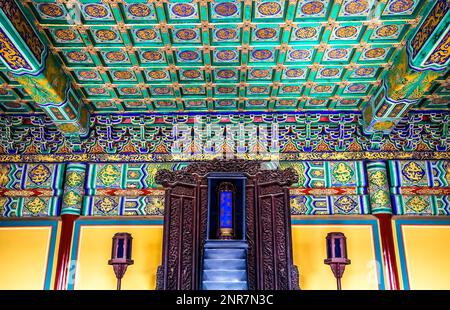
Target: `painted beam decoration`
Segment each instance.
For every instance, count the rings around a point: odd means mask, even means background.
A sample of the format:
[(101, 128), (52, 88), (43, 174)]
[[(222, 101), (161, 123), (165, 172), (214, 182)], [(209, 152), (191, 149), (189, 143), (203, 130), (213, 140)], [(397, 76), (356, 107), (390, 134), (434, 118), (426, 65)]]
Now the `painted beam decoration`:
[(450, 161), (406, 161), (398, 160), (396, 161), (389, 161), (390, 182), (392, 197), (393, 208), (397, 214), (432, 215), (449, 215), (450, 179)]
[[(436, 113), (412, 113), (401, 120), (389, 135), (379, 135), (365, 136), (360, 133), (359, 124), (362, 118), (357, 114), (336, 114), (322, 115), (318, 113), (272, 114), (247, 115), (243, 113), (195, 117), (187, 115), (174, 116), (114, 115), (107, 116), (97, 115), (90, 119), (92, 129), (86, 140), (74, 141), (63, 136), (48, 118), (41, 115), (29, 116), (0, 116), (0, 162), (23, 161), (45, 162), (96, 161), (148, 161), (152, 162), (202, 160), (225, 156), (226, 151), (229, 155), (252, 159), (262, 159), (271, 157), (270, 146), (276, 141), (279, 148), (280, 160), (379, 159), (393, 159), (407, 156), (419, 159), (445, 158), (448, 154), (450, 143), (450, 115), (444, 112)], [(241, 128), (245, 138), (239, 146), (234, 139), (229, 139), (223, 130), (215, 137), (217, 142), (214, 149), (209, 148), (207, 143), (212, 137), (208, 130), (208, 126), (219, 126)], [(179, 129), (185, 125), (186, 142), (179, 153), (175, 153), (174, 144), (175, 127)], [(267, 129), (267, 133), (271, 133), (274, 122), (278, 124), (277, 135), (264, 135), (256, 131), (256, 127)], [(243, 128), (237, 125), (244, 124)]]
[(434, 84), (432, 83), (448, 70), (448, 65), (450, 61), (450, 3), (444, 0), (431, 1), (424, 11), (428, 12), (417, 28), (413, 36), (395, 59), (391, 70), (384, 75), (382, 84), (374, 94), (363, 111), (364, 119), (364, 131), (368, 133), (379, 131), (390, 133), (400, 119), (408, 112), (413, 105), (417, 104)]
[(80, 214), (83, 207), (82, 201), (85, 194), (86, 173), (87, 165), (83, 163), (70, 163), (66, 165), (64, 192), (62, 203), (61, 215), (67, 214), (78, 215)]
[(72, 87), (61, 65), (51, 53), (15, 0), (5, 0), (0, 2), (0, 22), (1, 26), (0, 35), (0, 58), (13, 75), (16, 80), (39, 108), (46, 112), (62, 133), (69, 136), (82, 136), (87, 135), (88, 111)]
[(366, 166), (368, 178), (370, 198), (371, 210), (373, 214), (383, 213), (392, 214), (391, 197), (390, 197), (388, 176), (387, 172), (386, 163), (381, 161), (376, 162), (369, 162)]
[(0, 164), (0, 217), (45, 216), (57, 216), (60, 212), (60, 200), (63, 190), (63, 183), (65, 164)]

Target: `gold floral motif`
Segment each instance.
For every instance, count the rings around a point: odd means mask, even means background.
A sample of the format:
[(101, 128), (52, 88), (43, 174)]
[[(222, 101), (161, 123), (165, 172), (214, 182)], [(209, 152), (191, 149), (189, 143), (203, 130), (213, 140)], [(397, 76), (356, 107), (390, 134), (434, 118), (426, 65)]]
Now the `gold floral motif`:
[(72, 41), (76, 39), (77, 37), (76, 33), (72, 30), (68, 29), (59, 29), (55, 31), (55, 36), (59, 39), (63, 41)]
[(335, 205), (340, 209), (346, 213), (347, 213), (353, 210), (357, 205), (357, 204), (354, 200), (347, 196), (342, 196), (335, 201)]
[(379, 58), (384, 56), (386, 52), (385, 52), (384, 48), (373, 48), (368, 50), (364, 53), (365, 57), (370, 59)]
[(254, 93), (265, 93), (263, 92), (267, 91), (267, 87), (259, 86), (254, 86), (250, 88), (250, 91)]
[(255, 33), (256, 37), (260, 39), (271, 39), (275, 37), (277, 33), (277, 32), (275, 29), (271, 28), (260, 28), (262, 29), (258, 29)]
[(80, 173), (73, 171), (71, 171), (67, 173), (66, 178), (66, 184), (71, 187), (73, 187), (78, 186), (82, 184), (83, 177)]
[(4, 216), (4, 214), (7, 202), (8, 202), (8, 198), (2, 197), (0, 197), (0, 217), (3, 216)]
[(356, 27), (352, 26), (344, 26), (338, 28), (335, 33), (338, 38), (350, 38), (356, 35), (358, 31)]
[(86, 61), (88, 58), (87, 54), (83, 52), (77, 51), (71, 51), (66, 54), (68, 58), (72, 60), (72, 61), (81, 62)]
[(39, 197), (35, 197), (35, 198), (31, 200), (26, 204), (26, 208), (33, 214), (38, 214), (42, 212), (46, 207), (46, 203), (40, 198)]
[(43, 3), (45, 4), (40, 4), (38, 7), (41, 12), (46, 15), (50, 17), (59, 17), (63, 16), (64, 12), (63, 11), (58, 5), (51, 3)]
[(236, 56), (236, 52), (235, 52), (231, 50), (222, 50), (224, 51), (219, 51), (216, 56), (217, 56), (217, 58), (221, 60), (228, 61), (234, 59)]
[(376, 30), (376, 34), (381, 37), (388, 37), (392, 36), (396, 34), (398, 30), (398, 26), (396, 25), (386, 25), (381, 27)]
[(235, 4), (231, 2), (224, 2), (216, 5), (215, 4), (214, 11), (215, 11), (217, 15), (227, 17), (234, 15), (237, 11), (237, 8)]
[(195, 10), (193, 6), (189, 4), (185, 3), (178, 3), (173, 6), (172, 9), (171, 9), (174, 14), (180, 17), (188, 17), (194, 14)]
[(408, 200), (406, 204), (408, 208), (412, 210), (417, 213), (423, 212), (428, 206), (429, 205), (427, 201), (423, 198), (419, 196), (414, 196), (414, 197)]
[(265, 2), (258, 6), (258, 12), (262, 15), (267, 16), (274, 15), (278, 14), (281, 10), (281, 7), (279, 3), (273, 2)]
[(98, 174), (98, 176), (101, 182), (106, 186), (110, 186), (114, 184), (118, 179), (120, 175), (121, 174), (119, 170), (116, 166), (111, 164), (107, 164), (102, 168)]
[(257, 69), (256, 69), (251, 72), (251, 76), (255, 78), (264, 78), (269, 77), (270, 73), (270, 71), (269, 70)]
[(139, 29), (141, 30), (136, 31), (136, 36), (140, 39), (146, 41), (153, 40), (157, 37), (157, 33), (152, 29)]
[(332, 171), (332, 174), (335, 179), (342, 183), (345, 183), (349, 182), (354, 174), (353, 170), (346, 163), (340, 162), (340, 163), (336, 165)]
[(332, 88), (330, 85), (319, 85), (314, 88), (314, 90), (317, 92), (331, 92)]
[(368, 4), (367, 0), (350, 0), (345, 6), (345, 11), (350, 14), (359, 14), (365, 11), (368, 6)]
[(328, 57), (332, 59), (341, 59), (347, 57), (348, 53), (349, 52), (345, 49), (341, 48), (336, 48), (338, 49), (334, 49), (328, 52)]
[(235, 30), (231, 28), (222, 28), (215, 32), (216, 37), (221, 40), (230, 40), (235, 38), (237, 34), (236, 30)]
[(322, 12), (324, 8), (324, 4), (322, 2), (316, 1), (312, 1), (303, 5), (301, 8), (302, 13), (306, 15), (314, 15), (318, 14)]
[(201, 77), (201, 72), (200, 72), (197, 70), (187, 70), (183, 71), (182, 75), (187, 78), (193, 78), (193, 79)]
[(103, 198), (97, 202), (96, 206), (99, 211), (105, 214), (107, 214), (113, 210), (117, 207), (117, 202), (113, 200), (114, 199), (107, 197), (105, 197)]
[(97, 72), (93, 71), (81, 71), (77, 74), (82, 78), (88, 80), (93, 79), (97, 79), (98, 77), (98, 76)]
[(150, 15), (151, 11), (149, 7), (143, 4), (138, 3), (136, 4), (131, 4), (128, 8), (128, 12), (132, 15), (136, 17), (146, 17)]
[(406, 179), (412, 182), (419, 182), (425, 176), (425, 172), (423, 168), (415, 162), (409, 162), (403, 167), (402, 172)]
[(9, 164), (4, 164), (0, 165), (0, 187), (6, 187), (6, 186), (9, 182), (9, 174), (11, 170), (11, 165)]
[[(447, 31), (447, 33), (443, 39), (441, 40), (425, 63), (427, 65), (434, 63), (435, 64), (439, 65), (443, 65), (447, 63), (450, 57), (450, 31)], [(423, 94), (419, 94), (419, 98), (421, 95)]]
[(413, 50), (412, 55), (413, 59), (418, 54), (423, 46), (437, 26), (441, 21), (445, 15), (446, 11), (445, 9), (447, 5), (446, 0), (437, 0), (432, 10), (428, 15), (425, 20), (415, 34), (411, 41), (411, 46)]
[(148, 74), (151, 78), (156, 79), (163, 79), (167, 77), (165, 76), (167, 76), (165, 72), (161, 70), (153, 70), (148, 73)]
[(389, 197), (387, 193), (384, 190), (380, 189), (372, 196), (373, 200), (373, 202), (379, 205), (379, 206), (383, 206), (387, 204), (389, 201)]
[(368, 67), (360, 67), (355, 70), (355, 75), (362, 76), (370, 76), (375, 70), (374, 68)]
[(115, 78), (120, 79), (122, 79), (127, 80), (132, 79), (133, 75), (130, 71), (115, 71), (113, 74)]
[(147, 51), (142, 54), (142, 56), (143, 58), (150, 61), (158, 61), (162, 59), (162, 56), (160, 52), (154, 51)]
[(38, 164), (31, 169), (28, 174), (29, 179), (35, 184), (38, 185), (43, 185), (49, 178), (51, 174), (50, 169), (44, 165), (42, 164)]
[(288, 77), (294, 78), (295, 77), (299, 77), (303, 76), (304, 72), (304, 70), (300, 69), (290, 69), (286, 71), (285, 74)]
[(333, 68), (325, 68), (327, 69), (323, 69), (320, 73), (322, 76), (327, 77), (333, 77), (337, 75), (338, 75), (339, 71), (339, 69)]
[(28, 62), (25, 59), (21, 53), (14, 45), (10, 39), (5, 35), (2, 29), (0, 29), (0, 55), (8, 65), (11, 69), (15, 70), (22, 69), (26, 69), (31, 70), (32, 68)]
[(315, 28), (311, 27), (304, 27), (297, 29), (295, 32), (295, 36), (298, 38), (303, 39), (307, 39), (312, 38), (316, 35), (317, 31)]
[(197, 33), (194, 30), (190, 29), (181, 29), (177, 31), (175, 35), (178, 39), (187, 41), (195, 39), (197, 37)]
[(136, 88), (128, 87), (124, 87), (120, 89), (122, 93), (131, 95), (136, 94), (138, 93), (138, 89)]
[(414, 5), (414, 1), (412, 0), (396, 0), (392, 2), (389, 7), (389, 10), (395, 13), (400, 13), (405, 12), (410, 9)]
[(69, 191), (69, 192), (65, 194), (64, 199), (64, 204), (68, 206), (72, 206), (81, 205), (81, 200), (82, 200), (81, 196), (77, 193), (73, 191)]
[(146, 210), (146, 215), (163, 215), (164, 213), (164, 199), (162, 198), (152, 197), (151, 201), (146, 203), (145, 212)]
[(293, 211), (295, 211), (292, 213), (299, 214), (305, 214), (307, 213), (307, 209), (306, 204), (305, 205), (306, 200), (302, 200), (301, 202), (296, 198), (291, 198), (290, 201), (290, 206)]
[(105, 54), (106, 58), (110, 60), (110, 61), (114, 61), (119, 62), (124, 61), (126, 58), (124, 53), (116, 51), (110, 51), (112, 52), (108, 52)]
[(382, 171), (378, 170), (369, 175), (369, 179), (371, 183), (379, 187), (386, 185), (386, 176)]
[(101, 29), (103, 30), (97, 30), (95, 33), (97, 38), (101, 40), (102, 41), (112, 41), (117, 39), (117, 35), (114, 31), (105, 29)]
[(227, 69), (223, 69), (225, 70), (221, 70), (217, 72), (217, 76), (220, 78), (226, 79), (227, 78), (231, 78), (235, 77), (236, 73), (234, 71)]
[(179, 57), (184, 60), (189, 61), (193, 61), (198, 59), (199, 58), (199, 54), (197, 52), (193, 51), (183, 51), (179, 53)]
[(283, 87), (282, 88), (283, 92), (290, 93), (299, 92), (300, 90), (300, 86), (285, 86)]
[(108, 11), (106, 7), (102, 5), (96, 4), (88, 4), (84, 9), (84, 10), (88, 16), (95, 18), (103, 18), (107, 16), (108, 15)]

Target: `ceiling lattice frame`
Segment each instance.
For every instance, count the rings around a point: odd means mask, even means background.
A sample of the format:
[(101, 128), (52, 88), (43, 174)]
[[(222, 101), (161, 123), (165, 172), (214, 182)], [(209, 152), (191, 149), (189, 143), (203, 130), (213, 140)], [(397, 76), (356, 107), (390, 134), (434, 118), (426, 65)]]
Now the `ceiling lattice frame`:
[[(418, 0), (386, 0), (373, 12), (367, 0), (229, 1), (104, 1), (91, 0), (71, 1), (34, 0), (23, 3), (31, 19), (35, 19), (54, 53), (58, 55), (65, 69), (70, 75), (80, 94), (96, 113), (120, 112), (273, 111), (318, 110), (351, 111), (360, 109), (380, 83), (380, 78), (392, 64), (393, 60), (418, 23), (428, 1)], [(10, 112), (30, 112), (36, 110), (29, 97), (3, 67), (0, 72), (0, 109)], [(447, 72), (436, 84), (417, 108), (448, 108), (450, 85)]]

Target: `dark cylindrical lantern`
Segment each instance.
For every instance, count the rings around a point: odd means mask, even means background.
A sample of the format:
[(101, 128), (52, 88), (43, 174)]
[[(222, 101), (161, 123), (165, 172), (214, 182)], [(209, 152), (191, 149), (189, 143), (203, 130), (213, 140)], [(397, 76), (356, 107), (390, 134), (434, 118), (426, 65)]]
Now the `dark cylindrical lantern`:
[(341, 290), (341, 279), (345, 270), (345, 265), (352, 263), (347, 257), (347, 253), (346, 238), (344, 234), (340, 232), (332, 232), (327, 234), (326, 241), (327, 255), (327, 259), (323, 260), (325, 264), (330, 265), (333, 273), (337, 280), (337, 286), (338, 290)]
[(121, 286), (121, 281), (126, 271), (128, 265), (132, 265), (134, 262), (132, 259), (132, 238), (131, 234), (127, 233), (116, 233), (112, 239), (112, 251), (111, 258), (108, 262), (109, 265), (113, 265), (113, 267), (117, 280), (117, 290), (120, 290)]

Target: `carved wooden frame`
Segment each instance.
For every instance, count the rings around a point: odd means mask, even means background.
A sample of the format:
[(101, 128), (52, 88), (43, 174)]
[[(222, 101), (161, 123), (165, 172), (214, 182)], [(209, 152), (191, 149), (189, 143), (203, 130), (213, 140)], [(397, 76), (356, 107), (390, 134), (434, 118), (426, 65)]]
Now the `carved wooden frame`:
[(297, 268), (293, 265), (289, 195), (289, 186), (298, 180), (296, 173), (290, 168), (283, 170), (263, 170), (261, 162), (244, 160), (210, 161), (193, 163), (184, 169), (179, 171), (159, 170), (156, 176), (156, 182), (166, 187), (163, 251), (162, 266), (158, 267), (157, 284), (157, 289), (167, 289), (171, 290), (180, 289), (195, 290), (200, 288), (200, 263), (202, 258), (203, 248), (206, 239), (208, 208), (208, 188), (207, 175), (212, 172), (236, 172), (243, 173), (247, 179), (245, 191), (246, 208), (245, 213), (246, 228), (245, 233), (248, 249), (247, 259), (248, 263), (248, 284), (250, 290), (273, 289), (283, 290), (292, 289), (298, 289), (298, 275)]

